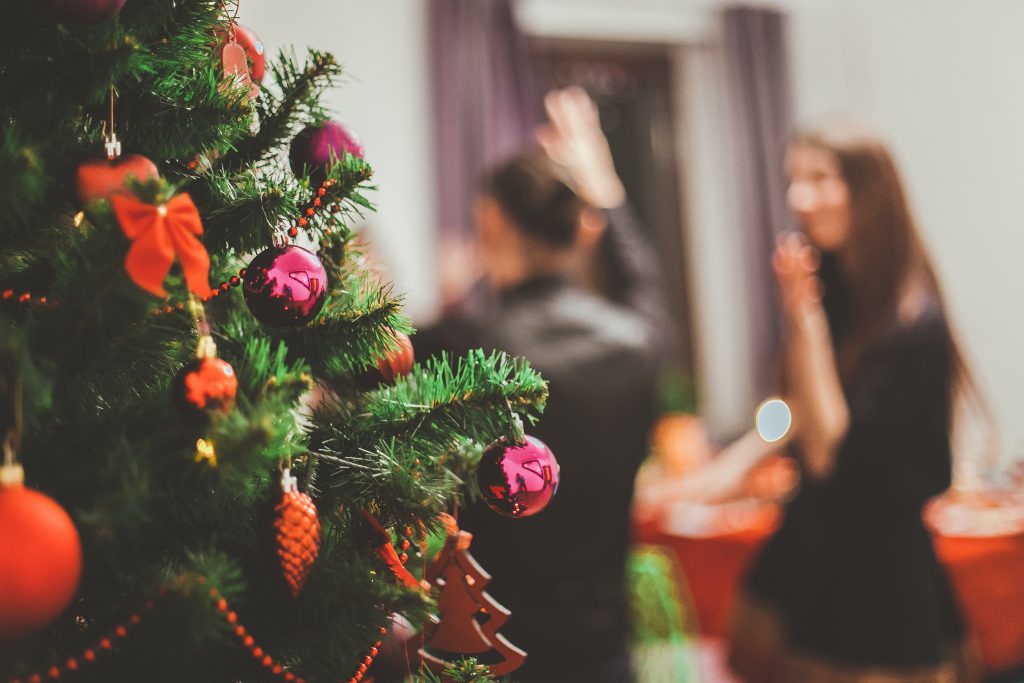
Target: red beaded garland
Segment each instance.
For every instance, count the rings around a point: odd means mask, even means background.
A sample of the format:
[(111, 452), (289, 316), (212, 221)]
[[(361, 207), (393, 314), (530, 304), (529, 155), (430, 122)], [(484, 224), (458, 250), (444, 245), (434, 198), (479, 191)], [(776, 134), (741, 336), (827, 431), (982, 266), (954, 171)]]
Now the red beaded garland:
[[(82, 665), (95, 662), (97, 658), (97, 649), (101, 651), (109, 651), (113, 649), (113, 643), (109, 635), (98, 639), (96, 648), (91, 647), (83, 649), (78, 657), (68, 657), (62, 665), (51, 665), (46, 671), (45, 676), (50, 679), (59, 679), (65, 671), (78, 671)], [(118, 624), (112, 630), (112, 636), (122, 640), (129, 635), (129, 626), (134, 626), (140, 624), (142, 618), (139, 613), (133, 613), (129, 616), (126, 624)], [(25, 679), (26, 683), (30, 683), (34, 681), (42, 682), (43, 674), (35, 673)], [(151, 599), (144, 604), (143, 612), (152, 609), (155, 603)], [(21, 679), (10, 679), (10, 683), (20, 683)]]
[[(322, 207), (321, 197), (325, 196), (328, 188), (332, 187), (337, 183), (332, 179), (328, 179), (321, 184), (317, 191), (316, 195), (307, 207), (301, 211), (302, 215), (297, 219), (297, 226), (291, 226), (287, 231), (288, 237), (295, 238), (299, 235), (299, 228), (306, 228), (309, 224), (309, 219), (315, 215), (317, 209)], [(244, 268), (239, 271), (238, 276), (234, 276), (214, 287), (208, 296), (201, 298), (204, 303), (226, 291), (231, 287), (238, 287), (248, 271)], [(185, 311), (185, 303), (179, 303), (174, 306), (167, 306), (153, 310), (151, 314), (155, 316), (169, 314), (176, 311)], [(2, 293), (3, 299), (10, 299), (15, 293), (11, 290), (7, 290)], [(334, 202), (329, 209), (333, 212), (340, 212), (340, 204)], [(334, 233), (328, 226), (321, 230), (326, 237)], [(38, 303), (42, 305), (46, 303), (45, 297), (40, 297)]]

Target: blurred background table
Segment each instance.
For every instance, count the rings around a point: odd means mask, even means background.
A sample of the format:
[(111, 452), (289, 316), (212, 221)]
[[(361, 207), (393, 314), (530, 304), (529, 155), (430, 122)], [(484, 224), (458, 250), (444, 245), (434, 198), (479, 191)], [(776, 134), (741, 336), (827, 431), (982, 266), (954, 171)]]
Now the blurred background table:
[[(753, 474), (744, 498), (715, 504), (680, 501), (645, 503), (645, 481), (664, 488), (666, 479), (681, 478), (702, 460), (701, 435), (699, 423), (677, 418), (655, 438), (655, 459), (638, 478), (634, 535), (637, 543), (661, 546), (670, 550), (681, 570), (683, 595), (688, 595), (702, 636), (718, 644), (727, 636), (732, 607), (744, 573), (760, 547), (775, 530), (782, 518), (782, 502), (798, 485), (792, 463), (784, 458), (772, 458)], [(1024, 496), (1010, 493), (950, 494), (933, 501), (925, 511), (926, 522), (932, 531), (937, 554), (950, 575), (986, 671), (995, 680), (1024, 680)], [(686, 442), (686, 455), (674, 453), (664, 444)]]
[[(948, 571), (979, 650), (985, 671), (990, 674), (1014, 671), (1024, 674), (1024, 531), (1021, 527), (1023, 506), (1017, 501), (992, 499), (964, 504), (941, 498), (930, 506), (926, 515), (933, 532), (937, 554)], [(752, 499), (714, 505), (677, 503), (668, 507), (663, 516), (634, 524), (636, 542), (669, 548), (679, 565), (703, 636), (718, 639), (726, 638), (732, 607), (746, 569), (762, 544), (773, 533), (782, 517), (778, 504)]]

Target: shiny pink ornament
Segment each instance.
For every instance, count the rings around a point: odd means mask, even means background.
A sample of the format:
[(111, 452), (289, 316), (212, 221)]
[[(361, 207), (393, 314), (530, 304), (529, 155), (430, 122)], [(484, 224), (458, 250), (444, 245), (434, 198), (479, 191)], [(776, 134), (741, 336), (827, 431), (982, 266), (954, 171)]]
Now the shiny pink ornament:
[(293, 327), (305, 325), (317, 315), (325, 303), (328, 284), (326, 271), (314, 253), (295, 245), (267, 248), (255, 257), (248, 266), (244, 279), (244, 298), (254, 317), (266, 325), (277, 327)]
[(509, 446), (505, 441), (496, 442), (485, 451), (478, 466), (477, 477), (480, 490), (485, 501), (490, 508), (500, 514), (516, 518), (535, 515), (546, 507), (556, 492), (559, 481), (559, 466), (551, 450), (541, 440), (527, 435), (523, 443)]
[(101, 23), (111, 18), (119, 12), (127, 0), (50, 0), (50, 4), (56, 17), (63, 22), (86, 25)]
[(364, 154), (363, 148), (355, 134), (347, 126), (335, 121), (327, 121), (319, 126), (310, 126), (302, 130), (292, 141), (289, 157), (291, 167), (296, 176), (303, 177), (304, 169), (308, 170), (311, 181), (316, 185), (323, 182), (330, 164), (332, 153), (337, 160), (343, 158), (346, 152), (361, 159)]

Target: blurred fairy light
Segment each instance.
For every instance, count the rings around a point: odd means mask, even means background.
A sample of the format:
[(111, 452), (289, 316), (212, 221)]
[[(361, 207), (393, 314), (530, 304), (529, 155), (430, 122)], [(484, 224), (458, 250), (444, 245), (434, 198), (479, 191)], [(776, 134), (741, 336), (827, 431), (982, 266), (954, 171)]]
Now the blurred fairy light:
[(757, 432), (762, 439), (769, 443), (779, 441), (787, 435), (792, 425), (792, 414), (788, 404), (783, 400), (776, 397), (765, 401), (758, 407), (755, 420)]

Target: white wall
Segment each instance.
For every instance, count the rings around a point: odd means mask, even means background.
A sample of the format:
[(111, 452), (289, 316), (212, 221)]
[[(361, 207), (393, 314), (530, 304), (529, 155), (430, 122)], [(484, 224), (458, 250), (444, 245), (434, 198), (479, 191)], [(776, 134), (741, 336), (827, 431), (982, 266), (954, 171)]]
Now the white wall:
[(421, 0), (347, 0), (282, 2), (278, 0), (245, 0), (241, 5), (240, 21), (261, 36), (271, 56), (282, 46), (293, 45), (301, 56), (308, 46), (331, 52), (345, 67), (348, 76), (343, 86), (330, 92), (325, 102), (337, 117), (355, 130), (366, 150), (366, 158), (373, 166), (379, 191), (370, 195), (379, 211), (367, 218), (370, 236), (398, 291), (406, 293), (407, 311), (415, 316), (435, 309), (437, 300), (434, 266), (435, 203), (432, 160), (433, 147), (426, 34), (426, 4)]
[[(969, 354), (988, 389), (1008, 446), (1017, 454), (1024, 454), (1024, 420), (1017, 419), (1020, 387), (1024, 387), (1024, 360), (1016, 304), (1024, 295), (1024, 227), (1015, 202), (1024, 183), (1024, 1), (1001, 0), (778, 0), (791, 14), (791, 37), (798, 115), (804, 119), (838, 111), (855, 115), (875, 125), (891, 142), (902, 165), (920, 221), (948, 291), (951, 306)], [(390, 0), (280, 3), (275, 0), (245, 0), (242, 20), (259, 33), (272, 50), (282, 44), (313, 45), (335, 52), (354, 78), (329, 99), (339, 116), (357, 130), (378, 173), (380, 213), (372, 220), (373, 234), (399, 288), (409, 293), (409, 308), (415, 315), (431, 311), (437, 302), (434, 266), (434, 190), (425, 21), (427, 0)], [(524, 0), (523, 16), (534, 31), (660, 41), (703, 42), (714, 39), (714, 15), (724, 3), (713, 0), (577, 0)], [(717, 294), (709, 299), (707, 371), (720, 390), (712, 411), (722, 413), (741, 395), (742, 368), (714, 349), (742, 345), (729, 335), (744, 327), (722, 319), (730, 304)], [(692, 226), (721, 246), (728, 241), (713, 232), (726, 227), (713, 223)], [(703, 203), (702, 214), (723, 222), (730, 212)], [(743, 302), (731, 303), (741, 316)]]
[(1024, 195), (1024, 81), (1019, 70), (1024, 63), (1024, 4), (1015, 0), (857, 0), (791, 0), (793, 60), (798, 111), (803, 119), (841, 111), (864, 119), (881, 131), (896, 150), (921, 226), (946, 288), (953, 315), (970, 358), (988, 394), (1003, 433), (1004, 455), (1024, 456), (1024, 421), (1019, 416), (1024, 385), (1024, 329), (1018, 318), (1024, 293), (1024, 219), (1017, 199)]

